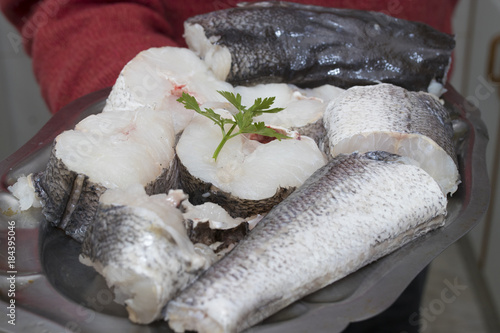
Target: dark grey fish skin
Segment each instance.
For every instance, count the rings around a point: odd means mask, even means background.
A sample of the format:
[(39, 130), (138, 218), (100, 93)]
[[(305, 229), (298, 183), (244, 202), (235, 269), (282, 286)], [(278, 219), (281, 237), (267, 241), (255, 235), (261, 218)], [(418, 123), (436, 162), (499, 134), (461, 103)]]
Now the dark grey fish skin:
[(301, 127), (291, 127), (290, 130), (297, 131), (300, 135), (307, 136), (314, 140), (318, 147), (320, 151), (324, 153), (324, 154), (329, 161), (332, 157), (330, 153), (329, 142), (326, 129), (324, 125), (324, 121), (322, 117), (320, 119), (314, 122)]
[(171, 189), (175, 189), (179, 188), (179, 171), (176, 158), (173, 158), (168, 167), (164, 169), (162, 173), (154, 180), (149, 183), (145, 186), (145, 190), (148, 195), (151, 195), (163, 193), (167, 193)]
[(331, 84), (342, 88), (385, 82), (401, 86), (409, 90), (426, 91), (432, 79), (444, 84), (455, 43), (453, 36), (440, 32), (425, 24), (394, 18), (383, 13), (354, 10), (329, 8), (282, 2), (266, 2), (217, 11), (189, 18), (186, 22), (186, 26), (198, 24), (203, 27), (206, 37), (216, 40), (215, 44), (226, 46), (232, 55), (231, 69), (226, 81), (236, 85), (253, 85), (259, 83), (284, 82), (304, 87), (313, 87), (325, 84)]
[(55, 149), (53, 147), (46, 170), (45, 170), (33, 176), (34, 186), (38, 196), (42, 199), (43, 205), (42, 211), (47, 221), (64, 230), (66, 234), (79, 242), (83, 241), (88, 227), (92, 222), (97, 208), (100, 195), (107, 189), (98, 184), (92, 182), (84, 175), (80, 175), (73, 171), (69, 170), (63, 162), (55, 156)]
[(439, 101), (428, 94), (420, 92), (418, 93), (412, 93), (408, 93), (410, 102), (413, 103), (415, 110), (425, 110), (434, 117), (432, 123), (430, 118), (425, 120), (428, 122), (422, 122), (422, 119), (419, 118), (415, 120), (415, 128), (410, 128), (407, 130), (419, 132), (431, 138), (441, 147), (442, 147), (458, 166), (457, 155), (452, 139), (454, 134), (451, 117), (447, 109)]
[(205, 222), (197, 222), (196, 224), (193, 220), (189, 219), (184, 222), (186, 226), (188, 236), (192, 243), (195, 244), (200, 243), (209, 246), (216, 243), (220, 243), (221, 244), (214, 249), (215, 254), (237, 243), (247, 235), (250, 229), (248, 222), (243, 222), (235, 227), (227, 229), (211, 229), (209, 221)]

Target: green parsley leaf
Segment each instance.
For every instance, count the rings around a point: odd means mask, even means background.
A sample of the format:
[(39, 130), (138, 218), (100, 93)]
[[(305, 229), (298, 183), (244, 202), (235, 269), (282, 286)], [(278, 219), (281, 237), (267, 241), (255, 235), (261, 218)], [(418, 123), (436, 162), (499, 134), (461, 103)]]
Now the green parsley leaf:
[[(233, 115), (233, 119), (224, 118), (208, 107), (203, 111), (194, 97), (188, 94), (183, 92), (181, 97), (177, 101), (183, 104), (186, 109), (190, 109), (210, 119), (221, 128), (223, 138), (212, 156), (216, 160), (221, 149), (228, 140), (240, 134), (247, 133), (252, 133), (275, 138), (279, 140), (289, 138), (289, 137), (268, 127), (262, 122), (253, 122), (253, 118), (264, 113), (276, 113), (281, 111), (285, 108), (270, 108), (275, 101), (275, 97), (259, 98), (255, 99), (254, 104), (248, 108), (241, 104), (241, 95), (225, 91), (217, 91), (239, 111)], [(231, 127), (226, 133), (225, 124), (231, 124)], [(232, 133), (238, 126), (238, 132)]]

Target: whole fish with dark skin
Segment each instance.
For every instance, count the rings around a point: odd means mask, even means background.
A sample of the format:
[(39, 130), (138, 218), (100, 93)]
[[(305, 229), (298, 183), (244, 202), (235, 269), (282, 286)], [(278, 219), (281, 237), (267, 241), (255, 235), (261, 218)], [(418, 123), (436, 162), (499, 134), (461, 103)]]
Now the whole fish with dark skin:
[(420, 168), (412, 164), (409, 159), (385, 152), (370, 152), (365, 154), (338, 155), (312, 175), (302, 186), (269, 212), (263, 220), (228, 254), (208, 270), (178, 296), (168, 303), (165, 317), (175, 332), (194, 331), (205, 333), (239, 332), (254, 325), (297, 300), (349, 274), (433, 229), (443, 225), (446, 214), (447, 199), (434, 179)]
[[(217, 11), (189, 18), (185, 23), (185, 38), (189, 47), (210, 63), (216, 73), (234, 85), (253, 85), (259, 83), (284, 82), (303, 87), (313, 87), (325, 84), (330, 84), (343, 88), (380, 82), (392, 83), (410, 90), (427, 91), (431, 82), (445, 83), (447, 73), (455, 43), (453, 36), (436, 30), (426, 24), (395, 18), (381, 13), (356, 10), (331, 8), (282, 2), (265, 2), (244, 5), (234, 8)], [(231, 59), (230, 70), (220, 58)]]

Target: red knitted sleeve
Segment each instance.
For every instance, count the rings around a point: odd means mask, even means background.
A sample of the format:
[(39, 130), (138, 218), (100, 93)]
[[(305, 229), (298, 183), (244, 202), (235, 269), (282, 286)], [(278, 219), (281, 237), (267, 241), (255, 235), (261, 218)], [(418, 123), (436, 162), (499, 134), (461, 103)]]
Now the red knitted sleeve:
[[(54, 113), (70, 101), (89, 93), (113, 85), (119, 73), (126, 63), (141, 51), (149, 48), (170, 45), (185, 45), (182, 37), (184, 20), (190, 16), (211, 11), (235, 6), (239, 1), (260, 1), (256, 0), (130, 0), (126, 1), (110, 0), (0, 0), (1, 10), (20, 32), (27, 53), (32, 57), (35, 75), (50, 110)], [(450, 19), (457, 0), (421, 0), (292, 0), (292, 1), (326, 6), (354, 8), (381, 11), (393, 16), (427, 23), (440, 30), (447, 32), (451, 31)]]
[(141, 51), (151, 47), (177, 44), (169, 37), (171, 28), (164, 18), (162, 1), (132, 1), (128, 2), (96, 1), (49, 0), (37, 2), (33, 1), (2, 1), (2, 9), (7, 17), (19, 30), (27, 52), (32, 58), (35, 75), (42, 89), (42, 94), (50, 109), (54, 113), (67, 103), (88, 93), (113, 85), (119, 73), (125, 64)]

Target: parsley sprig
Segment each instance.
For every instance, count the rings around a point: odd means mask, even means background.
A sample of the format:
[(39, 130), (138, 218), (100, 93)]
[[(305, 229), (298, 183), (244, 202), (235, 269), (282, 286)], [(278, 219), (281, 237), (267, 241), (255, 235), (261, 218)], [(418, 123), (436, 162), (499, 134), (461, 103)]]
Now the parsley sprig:
[[(221, 128), (223, 137), (220, 143), (216, 149), (212, 157), (216, 160), (221, 149), (228, 140), (240, 134), (247, 133), (253, 133), (269, 137), (273, 137), (279, 140), (289, 138), (289, 137), (273, 129), (268, 127), (262, 122), (253, 122), (253, 118), (264, 113), (276, 113), (281, 111), (285, 108), (270, 108), (274, 102), (275, 97), (259, 98), (255, 99), (254, 104), (247, 108), (241, 104), (241, 95), (225, 91), (217, 91), (239, 111), (233, 115), (233, 119), (223, 118), (212, 109), (210, 108), (201, 109), (196, 99), (188, 93), (183, 92), (181, 97), (177, 101), (184, 104), (185, 108), (193, 110), (202, 115), (210, 119)], [(226, 133), (225, 126), (225, 125), (232, 125)], [(237, 126), (239, 131), (233, 133)]]

